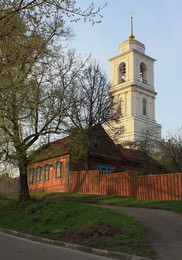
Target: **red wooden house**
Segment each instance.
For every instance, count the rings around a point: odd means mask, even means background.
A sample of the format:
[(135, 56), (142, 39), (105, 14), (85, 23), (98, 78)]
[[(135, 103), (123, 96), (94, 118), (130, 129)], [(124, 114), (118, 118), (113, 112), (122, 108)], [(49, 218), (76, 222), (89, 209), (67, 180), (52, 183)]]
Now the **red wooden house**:
[[(85, 157), (73, 163), (71, 150), (73, 146), (74, 138), (73, 136), (69, 136), (50, 143), (37, 150), (31, 158), (28, 168), (28, 179), (30, 191), (55, 191), (66, 192), (68, 187), (70, 171), (98, 170), (102, 174), (111, 174), (116, 172), (135, 171), (141, 174), (144, 169), (143, 164), (143, 157), (141, 152), (130, 150), (132, 149), (126, 149), (114, 144), (114, 143), (101, 126), (97, 125), (92, 130), (89, 135), (89, 146), (88, 151)], [(151, 158), (150, 159), (152, 173), (158, 173), (164, 170), (160, 164)]]

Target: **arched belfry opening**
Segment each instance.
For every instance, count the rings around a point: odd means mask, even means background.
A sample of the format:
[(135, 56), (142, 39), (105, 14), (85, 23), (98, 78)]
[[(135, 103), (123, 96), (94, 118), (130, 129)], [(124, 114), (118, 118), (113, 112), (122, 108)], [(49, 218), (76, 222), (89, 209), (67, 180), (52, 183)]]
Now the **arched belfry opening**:
[(145, 64), (146, 63), (141, 62), (140, 65), (140, 82), (145, 83), (143, 84), (147, 84), (147, 68)]
[(126, 80), (126, 65), (123, 61), (119, 66), (119, 84), (125, 82)]
[(137, 40), (135, 38), (133, 31), (133, 17), (131, 13), (130, 24), (130, 34), (128, 39), (119, 44), (119, 53), (110, 59), (109, 58), (110, 66), (110, 73), (111, 83), (109, 92), (112, 97), (113, 95), (113, 107), (112, 109), (114, 117), (104, 128), (110, 135), (111, 129), (123, 129), (122, 135), (117, 132), (117, 138), (115, 138), (115, 142), (124, 146), (128, 141), (133, 142), (141, 140), (142, 130), (146, 128), (156, 128), (158, 132), (157, 138), (161, 139), (161, 126), (155, 121), (155, 98), (156, 94), (154, 86), (154, 65), (155, 59), (145, 54), (145, 45)]

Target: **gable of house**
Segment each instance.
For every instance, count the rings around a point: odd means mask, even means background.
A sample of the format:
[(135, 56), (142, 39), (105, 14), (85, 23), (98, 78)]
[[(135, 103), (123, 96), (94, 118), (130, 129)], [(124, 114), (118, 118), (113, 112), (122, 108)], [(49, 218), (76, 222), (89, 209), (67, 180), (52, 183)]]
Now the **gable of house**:
[(157, 161), (147, 154), (147, 159), (146, 158), (146, 155), (142, 151), (125, 148), (119, 145), (118, 147), (123, 156), (126, 158), (127, 162), (126, 164), (132, 167), (129, 167), (125, 170), (130, 171), (132, 171), (134, 168), (132, 166), (140, 168), (140, 170), (135, 170), (140, 174), (144, 173), (145, 164), (146, 164), (146, 159), (147, 161), (147, 162), (149, 166), (150, 170), (148, 173), (149, 174), (163, 173), (166, 172), (166, 169)]
[[(100, 125), (93, 127), (88, 134), (90, 143), (86, 158), (80, 159), (71, 166), (71, 170), (77, 171), (92, 170), (99, 170), (101, 174), (107, 174), (115, 172), (134, 171), (142, 173), (144, 169), (143, 163), (144, 159), (144, 156), (142, 152), (124, 148), (115, 144)], [(30, 162), (28, 166), (28, 174), (29, 184), (32, 190), (46, 190), (46, 187), (54, 187), (53, 191), (60, 191), (60, 187), (64, 190), (69, 181), (69, 177), (71, 158), (71, 148), (74, 143), (75, 137), (71, 136), (66, 137), (50, 143), (42, 147), (33, 153), (30, 157)], [(153, 168), (155, 174), (161, 169), (161, 165), (156, 161), (150, 157), (149, 160)]]

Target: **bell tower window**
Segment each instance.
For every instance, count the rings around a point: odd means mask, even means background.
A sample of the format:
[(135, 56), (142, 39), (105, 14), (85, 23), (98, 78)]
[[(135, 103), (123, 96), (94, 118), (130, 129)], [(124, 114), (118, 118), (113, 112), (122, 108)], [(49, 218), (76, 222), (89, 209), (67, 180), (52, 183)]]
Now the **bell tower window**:
[(119, 83), (122, 83), (126, 81), (126, 64), (123, 62), (122, 62), (119, 67)]
[(140, 65), (140, 82), (145, 83), (143, 84), (147, 84), (147, 80), (146, 73), (147, 72), (146, 69), (147, 71), (145, 63), (142, 62)]
[(120, 116), (121, 116), (121, 100), (122, 99), (118, 98), (117, 103), (117, 115)]
[(143, 115), (145, 115), (146, 117), (147, 113), (147, 103), (146, 98), (143, 98), (142, 103), (142, 111)]
[(116, 101), (116, 112), (117, 116), (122, 117), (124, 116), (124, 102), (123, 98), (118, 97)]

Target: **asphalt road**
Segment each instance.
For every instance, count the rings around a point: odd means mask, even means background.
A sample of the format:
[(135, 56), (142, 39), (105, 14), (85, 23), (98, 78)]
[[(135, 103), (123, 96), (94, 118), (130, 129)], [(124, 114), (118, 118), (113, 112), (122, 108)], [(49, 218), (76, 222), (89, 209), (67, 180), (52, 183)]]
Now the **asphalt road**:
[(105, 206), (101, 207), (112, 209), (130, 216), (133, 217), (143, 223), (147, 231), (148, 237), (153, 247), (157, 254), (156, 260), (182, 260), (182, 213), (176, 213), (171, 211), (155, 209), (138, 208), (132, 207)]
[(108, 260), (112, 258), (108, 258), (90, 254), (79, 251), (59, 247), (41, 243), (31, 241), (31, 240), (24, 239), (9, 235), (0, 232), (0, 243), (1, 247), (0, 254), (0, 259), (3, 260)]

